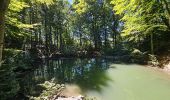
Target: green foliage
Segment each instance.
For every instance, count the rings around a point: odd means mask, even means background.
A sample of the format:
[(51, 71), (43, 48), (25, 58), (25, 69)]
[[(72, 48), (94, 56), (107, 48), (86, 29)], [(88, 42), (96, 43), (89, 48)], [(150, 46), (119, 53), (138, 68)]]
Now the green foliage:
[(74, 5), (73, 3), (73, 8), (76, 9), (76, 13), (81, 14), (85, 12), (87, 8), (87, 2), (86, 2), (83, 0), (79, 0), (77, 1), (79, 2)]
[(1, 80), (0, 87), (0, 96), (2, 100), (6, 100), (12, 98), (17, 95), (18, 92), (20, 88), (18, 81), (16, 78), (16, 73), (13, 72), (16, 71), (14, 72), (18, 71), (22, 71), (27, 70), (31, 68), (32, 68), (32, 62), (30, 57), (29, 54), (25, 54), (27, 53), (20, 50), (10, 49), (5, 49), (3, 52), (3, 59), (4, 59), (3, 63), (0, 67), (0, 82)]
[[(55, 82), (51, 81), (46, 81), (42, 84), (38, 84), (44, 88), (46, 89), (41, 93), (42, 94), (38, 97), (30, 97), (31, 100), (33, 99), (34, 100), (44, 100), (55, 99), (58, 95), (60, 98), (60, 95), (63, 91), (65, 89), (65, 85), (63, 84), (56, 84)], [(82, 99), (85, 100), (97, 100), (97, 98), (93, 97), (86, 96)]]
[[(149, 51), (151, 52), (149, 53), (158, 53), (160, 49), (161, 48), (165, 46), (161, 46), (164, 41), (165, 44), (165, 40), (161, 40), (160, 38), (168, 35), (165, 33), (169, 32), (169, 24), (166, 24), (169, 22), (167, 22), (169, 18), (166, 17), (167, 15), (165, 6), (166, 0), (159, 0), (161, 1), (155, 0), (128, 0), (130, 1), (124, 0), (112, 0), (111, 4), (115, 5), (114, 6), (113, 9), (116, 13), (122, 17), (121, 20), (123, 23), (124, 28), (122, 31), (122, 35), (121, 35), (125, 41), (125, 42), (129, 43), (126, 45), (130, 45), (131, 48), (138, 48), (142, 50)], [(158, 42), (162, 42), (162, 43), (158, 43)]]
[(56, 96), (60, 96), (59, 95), (65, 87), (65, 85), (63, 84), (59, 85), (61, 84), (57, 84), (54, 82), (50, 81), (46, 81), (42, 84), (38, 84), (44, 88), (46, 89), (44, 90), (43, 91), (40, 95), (39, 97), (30, 97), (30, 99), (39, 100), (43, 100), (41, 99), (46, 100), (52, 99)]
[(103, 52), (105, 53), (103, 54), (108, 56), (113, 54), (114, 50), (111, 48), (104, 48)]
[(29, 54), (27, 53), (29, 52), (24, 52), (20, 50), (10, 49), (5, 49), (4, 52), (4, 59), (5, 61), (4, 62), (5, 64), (9, 64), (12, 69), (15, 70), (26, 70), (31, 68), (32, 67), (31, 62), (32, 64), (32, 61)]
[[(50, 55), (61, 52), (63, 54), (67, 56), (81, 56), (83, 57), (87, 55), (96, 57), (102, 54), (109, 56), (122, 56), (119, 58), (125, 59), (126, 54), (129, 61), (130, 56), (134, 63), (135, 62), (139, 63), (143, 62), (147, 59), (146, 54), (140, 51), (146, 51), (150, 54), (153, 51), (149, 49), (154, 49), (153, 52), (157, 54), (161, 51), (168, 51), (170, 42), (169, 39), (170, 35), (169, 34), (170, 30), (169, 3), (167, 0), (74, 0), (74, 4), (69, 5), (68, 1), (58, 0), (11, 0), (8, 11), (6, 15), (6, 23), (5, 46), (7, 48), (15, 48), (13, 49), (4, 49), (4, 62), (0, 68), (0, 81), (3, 81), (0, 84), (0, 98), (5, 99), (9, 94), (12, 98), (16, 94), (19, 89), (19, 87), (14, 75), (13, 71), (24, 71), (30, 69), (32, 66), (32, 62), (38, 57), (38, 53), (49, 56)], [(56, 84), (47, 82), (41, 87), (47, 88), (46, 89), (38, 99), (47, 99), (53, 95), (58, 89), (58, 85), (56, 88)], [(158, 65), (157, 60), (155, 56), (149, 54), (149, 61), (154, 65)], [(30, 53), (20, 50), (15, 49), (22, 49), (29, 50)], [(133, 48), (139, 48), (132, 51)], [(95, 75), (98, 77), (101, 73)], [(10, 85), (6, 83), (11, 82)], [(103, 80), (100, 81), (104, 82)]]
[(22, 22), (20, 18), (18, 18), (18, 14), (19, 16), (21, 12), (25, 9), (29, 7), (29, 6), (26, 2), (19, 0), (11, 0), (10, 4), (9, 5), (9, 10), (7, 16), (7, 25), (9, 25), (20, 29), (27, 28), (33, 28), (33, 26), (29, 24), (23, 23)]
[(65, 46), (63, 50), (63, 54), (70, 56), (74, 56), (72, 57), (76, 56), (78, 49), (74, 46)]
[(145, 60), (146, 61), (148, 60), (146, 59), (147, 57), (146, 53), (144, 53), (137, 49), (135, 49), (131, 52), (132, 62), (135, 63), (146, 64)]
[(15, 74), (14, 74), (12, 66), (11, 65), (13, 64), (8, 63), (10, 64), (2, 64), (0, 67), (0, 82), (1, 80), (0, 85), (0, 94), (1, 100), (6, 100), (15, 96), (19, 90), (20, 86), (19, 88), (19, 84), (15, 77)]
[[(74, 10), (73, 17), (73, 31), (78, 40), (80, 45), (85, 45), (85, 42), (88, 43), (88, 46), (92, 45), (93, 46), (94, 46), (96, 50), (100, 50), (104, 48), (106, 45), (110, 45), (112, 44), (110, 43), (119, 38), (119, 32), (117, 31), (117, 27), (119, 27), (119, 25), (118, 17), (114, 15), (113, 11), (112, 10), (112, 6), (108, 0), (99, 1), (93, 0), (78, 0), (74, 2), (72, 6), (73, 6), (73, 12)], [(113, 37), (117, 35), (117, 37)], [(110, 39), (113, 38), (112, 40)]]
[[(108, 45), (112, 46), (111, 42), (119, 38), (119, 33), (116, 29), (119, 25), (118, 17), (113, 14), (112, 7), (109, 0), (98, 2), (95, 0), (88, 0), (86, 1), (82, 0), (78, 0), (73, 3), (73, 5), (69, 5), (68, 1), (40, 0), (31, 0), (33, 1), (25, 0), (13, 0), (10, 4), (9, 10), (7, 16), (6, 25), (7, 33), (5, 37), (6, 48), (25, 49), (36, 48), (36, 46), (41, 45), (45, 45), (45, 54), (51, 54), (55, 52), (65, 52), (68, 54), (66, 48), (71, 48), (68, 46), (76, 46), (73, 48), (79, 48), (76, 50), (86, 50), (86, 47), (93, 46), (97, 50), (104, 48), (104, 45)], [(30, 46), (31, 46), (27, 48), (24, 46)], [(115, 38), (113, 38), (114, 36), (115, 34)], [(114, 29), (111, 28), (114, 27)]]
[(148, 57), (149, 55), (148, 64), (154, 67), (156, 67), (160, 64), (159, 63), (156, 56), (154, 55), (149, 54)]
[(30, 2), (34, 3), (38, 3), (48, 5), (48, 6), (53, 4), (54, 2), (54, 0), (33, 0)]
[[(23, 17), (24, 15), (22, 14), (24, 10), (30, 7), (27, 3), (21, 0), (11, 0), (10, 4), (9, 5), (9, 9), (6, 15), (6, 26), (5, 43), (7, 44), (6, 47), (16, 48), (20, 49), (22, 45), (24, 39), (28, 37), (29, 35), (30, 37), (30, 32), (26, 31), (27, 30), (34, 27), (33, 26), (33, 25), (26, 23), (23, 22)], [(16, 46), (17, 47), (13, 47), (12, 45)], [(18, 44), (18, 45), (16, 44), (17, 42)]]
[(160, 2), (156, 0), (147, 0), (149, 1), (142, 0), (129, 0), (131, 1), (123, 0), (114, 0), (111, 2), (114, 6), (114, 10), (116, 11), (116, 14), (119, 14), (123, 16), (122, 19), (122, 20), (124, 23), (124, 30), (121, 32), (125, 33), (122, 35), (125, 36), (132, 34), (139, 33), (145, 31), (146, 31), (146, 29), (151, 27), (152, 26), (156, 24), (161, 24), (161, 20), (160, 16), (164, 15), (163, 14), (162, 10), (161, 2)]

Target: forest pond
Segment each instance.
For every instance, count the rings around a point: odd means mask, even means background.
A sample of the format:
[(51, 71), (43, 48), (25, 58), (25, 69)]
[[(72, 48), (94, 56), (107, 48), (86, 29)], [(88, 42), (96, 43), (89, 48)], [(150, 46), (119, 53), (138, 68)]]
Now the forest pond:
[(81, 90), (84, 95), (92, 96), (97, 98), (97, 100), (170, 100), (170, 76), (165, 73), (155, 70), (151, 69), (147, 67), (135, 64), (116, 64), (112, 59), (94, 58), (92, 59), (65, 59), (51, 60), (45, 61), (38, 65), (38, 69), (35, 70), (31, 72), (27, 73), (27, 75), (19, 78), (21, 89), (21, 93), (22, 93), (34, 96), (38, 95), (42, 90), (42, 89), (38, 87), (38, 84), (44, 83), (45, 81), (49, 81), (53, 79), (58, 83), (65, 84), (72, 84), (78, 86)]

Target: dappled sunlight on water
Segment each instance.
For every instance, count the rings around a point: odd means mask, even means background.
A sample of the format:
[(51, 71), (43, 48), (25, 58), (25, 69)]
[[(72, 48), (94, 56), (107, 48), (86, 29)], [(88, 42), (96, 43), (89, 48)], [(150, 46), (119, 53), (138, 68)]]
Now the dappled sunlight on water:
[(37, 96), (42, 92), (37, 89), (37, 85), (46, 82), (44, 81), (49, 81), (52, 79), (56, 79), (54, 80), (56, 83), (63, 84), (72, 84), (76, 85), (82, 89), (84, 94), (86, 92), (84, 91), (93, 90), (100, 92), (102, 91), (102, 88), (108, 85), (108, 81), (112, 81), (113, 80), (109, 77), (107, 75), (105, 72), (109, 67), (109, 61), (108, 63), (106, 59), (59, 59), (57, 60), (51, 60), (47, 61), (43, 64), (40, 65), (38, 69), (37, 69), (33, 72), (30, 73), (22, 79), (20, 80), (21, 90), (23, 93), (35, 96)]
[(170, 78), (162, 73), (161, 73), (158, 71), (152, 70), (148, 68), (138, 65), (129, 65), (123, 64), (125, 65), (119, 64), (114, 64), (110, 66), (114, 66), (117, 68), (115, 69), (108, 69), (106, 73), (110, 78), (114, 79), (114, 82), (109, 82), (109, 84), (107, 87), (103, 88), (102, 93), (97, 92), (95, 91), (91, 91), (87, 92), (88, 95), (92, 95), (97, 97), (101, 100), (170, 100)]

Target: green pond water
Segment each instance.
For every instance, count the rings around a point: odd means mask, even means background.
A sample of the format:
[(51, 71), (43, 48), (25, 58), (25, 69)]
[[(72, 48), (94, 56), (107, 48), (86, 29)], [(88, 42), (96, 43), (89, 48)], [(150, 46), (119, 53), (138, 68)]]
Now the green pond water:
[(79, 87), (85, 95), (96, 97), (99, 100), (170, 100), (170, 76), (160, 71), (156, 70), (143, 66), (135, 64), (116, 64), (114, 63), (116, 62), (111, 59), (61, 59), (57, 60), (51, 60), (42, 62), (35, 71), (29, 73), (25, 76), (19, 79), (21, 88), (20, 92), (25, 95), (38, 96), (43, 90), (42, 88), (38, 87), (38, 84), (43, 83), (47, 81), (54, 79), (56, 83), (60, 83), (73, 84)]

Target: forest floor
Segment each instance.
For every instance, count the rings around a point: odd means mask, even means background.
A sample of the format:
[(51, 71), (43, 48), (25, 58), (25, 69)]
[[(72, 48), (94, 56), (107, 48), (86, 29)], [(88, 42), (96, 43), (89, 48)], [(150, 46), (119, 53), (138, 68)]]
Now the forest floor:
[(161, 66), (153, 66), (155, 67), (148, 65), (145, 66), (148, 67), (154, 70), (157, 70), (167, 74), (170, 75), (170, 62), (168, 63), (167, 63)]
[(42, 84), (38, 84), (41, 86), (45, 88), (47, 88), (39, 95), (41, 96), (35, 97), (30, 97), (31, 100), (97, 100), (93, 98), (95, 97), (88, 97), (83, 95), (82, 91), (79, 86), (75, 85), (67, 84), (57, 84), (53, 82), (53, 78), (51, 81), (46, 81), (46, 82)]
[(166, 51), (168, 52), (161, 53), (159, 54), (157, 58), (158, 58), (159, 63), (159, 67), (158, 68), (163, 71), (169, 74), (170, 74), (170, 51)]
[(166, 63), (163, 68), (159, 68), (159, 70), (161, 70), (169, 74), (170, 76), (170, 61), (167, 65)]
[(56, 99), (54, 100), (83, 100), (84, 97), (81, 95), (81, 91), (79, 87), (78, 86), (70, 85), (66, 85), (64, 90), (61, 92), (60, 97), (59, 97)]

